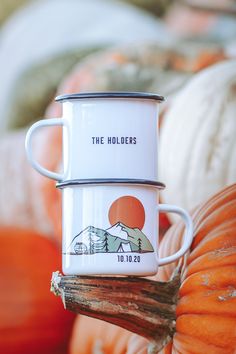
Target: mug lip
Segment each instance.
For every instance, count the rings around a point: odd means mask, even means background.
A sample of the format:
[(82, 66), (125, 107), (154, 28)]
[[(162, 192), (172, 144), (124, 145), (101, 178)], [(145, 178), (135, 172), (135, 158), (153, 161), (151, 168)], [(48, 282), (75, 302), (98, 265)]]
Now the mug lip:
[(164, 97), (158, 94), (145, 92), (140, 92), (118, 91), (108, 91), (106, 92), (86, 92), (67, 94), (60, 95), (55, 98), (55, 101), (59, 102), (62, 101), (78, 100), (85, 99), (112, 99), (116, 98), (133, 99), (150, 100), (154, 100), (159, 102), (163, 102), (165, 99)]
[(115, 184), (122, 185), (140, 185), (144, 186), (155, 187), (158, 189), (164, 189), (166, 185), (161, 182), (150, 180), (144, 179), (140, 179), (118, 178), (91, 178), (89, 179), (79, 179), (67, 180), (60, 182), (56, 183), (56, 188), (62, 189), (66, 187), (72, 186), (76, 186), (97, 185), (111, 185)]

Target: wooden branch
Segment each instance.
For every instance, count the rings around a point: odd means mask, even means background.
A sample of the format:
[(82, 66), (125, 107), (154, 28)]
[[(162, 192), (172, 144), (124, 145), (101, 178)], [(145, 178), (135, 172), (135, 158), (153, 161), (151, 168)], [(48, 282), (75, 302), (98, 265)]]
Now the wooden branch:
[(176, 317), (175, 313), (177, 300), (177, 296), (180, 284), (180, 278), (179, 273), (175, 275), (171, 281), (165, 283), (134, 277), (109, 277), (87, 276), (62, 276), (59, 272), (55, 272), (52, 277), (51, 290), (57, 295), (61, 296), (65, 308), (74, 312), (103, 320), (114, 324), (147, 338), (151, 341), (155, 342), (159, 350), (167, 344), (171, 339), (175, 331), (175, 323)]

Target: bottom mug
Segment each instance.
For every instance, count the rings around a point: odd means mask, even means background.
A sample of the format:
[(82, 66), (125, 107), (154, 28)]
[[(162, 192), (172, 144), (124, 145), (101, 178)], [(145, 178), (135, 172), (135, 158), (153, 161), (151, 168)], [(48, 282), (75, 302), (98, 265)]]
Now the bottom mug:
[[(159, 204), (159, 191), (164, 188), (163, 183), (145, 180), (113, 179), (90, 179), (86, 180), (74, 180), (66, 181), (56, 184), (62, 191), (63, 236), (62, 247), (62, 269), (64, 274), (71, 275), (121, 275), (144, 276), (157, 274), (158, 266), (175, 261), (185, 253), (192, 243), (193, 231), (191, 218), (185, 210), (176, 206), (164, 204)], [(159, 239), (158, 224), (158, 212), (174, 212), (181, 216), (186, 225), (185, 234), (181, 248), (175, 254), (159, 259), (158, 252)]]

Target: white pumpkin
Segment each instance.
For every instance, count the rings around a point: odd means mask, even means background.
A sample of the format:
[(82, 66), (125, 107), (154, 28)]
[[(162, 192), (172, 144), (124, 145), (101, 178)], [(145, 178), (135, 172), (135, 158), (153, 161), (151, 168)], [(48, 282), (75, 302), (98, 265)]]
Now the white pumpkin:
[[(78, 59), (78, 52), (81, 53), (121, 43), (154, 41), (162, 44), (171, 43), (171, 37), (161, 21), (131, 5), (119, 1), (101, 0), (59, 0), (55, 1), (47, 0), (39, 0), (30, 3), (10, 17), (3, 27), (0, 34), (0, 75), (1, 79), (0, 94), (0, 133), (16, 127), (23, 126), (29, 122), (28, 111), (32, 112), (32, 120), (37, 120), (39, 116), (34, 116), (36, 109), (31, 108), (39, 96), (39, 104), (44, 104), (43, 111), (51, 100), (58, 84), (62, 79), (61, 74), (71, 69)], [(61, 57), (59, 63), (54, 60)], [(52, 64), (48, 69), (47, 63)], [(49, 99), (45, 103), (45, 96)]]
[(228, 60), (220, 63), (206, 69), (194, 76), (175, 98), (164, 118), (160, 136), (159, 179), (166, 184), (166, 188), (163, 192), (162, 198), (165, 203), (174, 203), (190, 210), (220, 189), (235, 182), (236, 178), (236, 60)]

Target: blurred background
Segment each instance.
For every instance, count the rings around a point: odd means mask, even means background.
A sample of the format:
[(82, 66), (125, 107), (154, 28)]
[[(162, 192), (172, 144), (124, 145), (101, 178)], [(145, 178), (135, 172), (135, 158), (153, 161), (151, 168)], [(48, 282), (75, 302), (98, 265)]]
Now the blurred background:
[[(0, 188), (0, 247), (2, 251), (0, 285), (0, 352), (9, 354), (28, 353), (60, 354), (65, 353), (112, 353), (112, 335), (101, 349), (89, 334), (91, 326), (97, 327), (97, 322), (83, 322), (87, 329), (79, 336), (81, 318), (64, 311), (62, 303), (50, 291), (50, 279), (52, 271), (61, 270), (61, 206), (60, 193), (55, 188), (55, 183), (37, 174), (26, 161), (24, 146), (25, 133), (32, 123), (45, 117), (60, 117), (61, 105), (53, 101), (57, 94), (90, 91), (141, 91), (158, 93), (166, 97), (165, 103), (161, 105), (159, 179), (167, 185), (161, 196), (162, 202), (177, 204), (190, 211), (222, 188), (235, 182), (236, 170), (236, 2), (232, 0), (147, 0), (0, 0)], [(47, 168), (60, 172), (61, 160), (61, 132), (59, 128), (48, 128), (39, 132), (35, 138), (34, 150), (36, 158)], [(175, 220), (161, 215), (160, 226), (162, 235)], [(115, 353), (126, 353), (123, 349)]]

